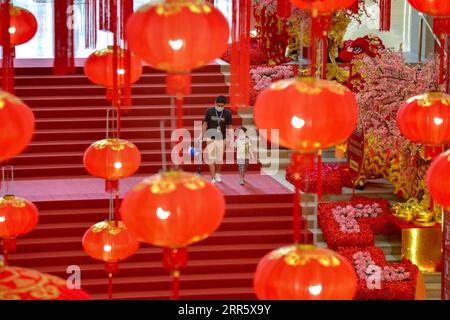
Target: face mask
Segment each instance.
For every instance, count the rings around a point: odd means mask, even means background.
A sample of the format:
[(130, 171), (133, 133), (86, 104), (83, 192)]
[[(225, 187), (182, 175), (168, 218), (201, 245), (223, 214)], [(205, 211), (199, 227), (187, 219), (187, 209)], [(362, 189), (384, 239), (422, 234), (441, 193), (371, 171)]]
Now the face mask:
[(220, 107), (216, 106), (215, 108), (218, 112), (222, 112), (224, 108), (225, 107)]

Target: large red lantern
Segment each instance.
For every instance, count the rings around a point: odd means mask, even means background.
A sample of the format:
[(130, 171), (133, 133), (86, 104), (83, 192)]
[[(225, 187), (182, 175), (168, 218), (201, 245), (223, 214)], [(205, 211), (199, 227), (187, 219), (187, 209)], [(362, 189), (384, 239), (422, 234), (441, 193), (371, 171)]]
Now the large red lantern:
[(258, 95), (254, 110), (254, 118), (261, 135), (279, 145), (301, 152), (308, 153), (327, 148), (346, 141), (346, 140), (356, 127), (358, 112), (357, 102), (352, 92), (344, 86), (334, 82), (309, 78), (303, 79), (297, 78), (276, 82)]
[(123, 260), (134, 254), (139, 249), (139, 243), (133, 234), (129, 232), (122, 221), (117, 222), (111, 221), (103, 221), (91, 226), (86, 232), (83, 237), (82, 242), (84, 250), (89, 256), (95, 259), (109, 263), (115, 263)]
[(337, 253), (328, 249), (317, 247), (313, 245), (293, 245), (280, 248), (273, 251), (264, 256), (258, 264), (254, 278), (254, 287), (258, 298), (262, 300), (352, 300), (357, 290), (357, 278), (354, 269), (351, 265), (344, 257)]
[[(109, 98), (112, 98), (112, 92), (114, 84), (113, 80), (115, 76), (117, 79), (117, 85), (119, 89), (124, 88), (126, 81), (126, 75), (127, 69), (125, 65), (125, 60), (126, 50), (118, 48), (118, 57), (119, 55), (117, 70), (114, 70), (113, 65), (113, 47), (109, 46), (108, 48), (95, 51), (85, 60), (84, 69), (86, 75), (93, 83), (107, 87)], [(141, 76), (143, 67), (141, 62), (134, 54), (130, 53), (129, 74), (129, 82), (132, 84), (139, 80), (140, 76)]]
[(121, 212), (123, 220), (129, 229), (137, 236), (139, 240), (153, 245), (171, 248), (181, 248), (206, 238), (216, 230), (223, 219), (225, 208), (224, 197), (220, 190), (207, 180), (193, 174), (180, 171), (169, 171), (155, 175), (144, 180), (128, 192), (121, 205)]
[(408, 1), (412, 7), (413, 7), (420, 12), (436, 17), (446, 17), (450, 16), (450, 2), (448, 1), (436, 0), (408, 0)]
[[(8, 30), (10, 37), (10, 45), (11, 47), (19, 45), (27, 42), (33, 38), (37, 31), (38, 24), (36, 19), (34, 15), (29, 11), (20, 7), (10, 5), (10, 26)], [(2, 41), (4, 40), (0, 36), (0, 45), (3, 45)], [(0, 34), (2, 34), (2, 26), (0, 23)], [(0, 10), (1, 13), (1, 7)]]
[(445, 208), (450, 209), (450, 150), (441, 154), (433, 160), (427, 172), (426, 179), (427, 186), (430, 193), (433, 199), (440, 204)]
[(130, 176), (138, 170), (141, 162), (141, 156), (137, 147), (132, 143), (128, 141), (120, 139), (111, 138), (97, 141), (90, 145), (85, 152), (84, 157), (84, 165), (86, 169), (91, 175), (109, 180), (116, 180)]
[(34, 132), (35, 120), (32, 110), (19, 99), (16, 97), (4, 91), (0, 91), (0, 162), (7, 160), (15, 156), (24, 150), (31, 140)]
[(402, 134), (408, 139), (414, 142), (424, 144), (430, 146), (437, 146), (450, 143), (450, 96), (442, 92), (428, 92), (428, 93), (410, 98), (400, 108), (397, 115), (397, 124)]
[(52, 275), (40, 272), (36, 270), (9, 266), (4, 267), (0, 266), (0, 300), (91, 300), (90, 296), (83, 290), (74, 286), (73, 288), (68, 286), (69, 281)]
[(129, 48), (140, 58), (154, 68), (168, 72), (167, 82), (169, 94), (188, 94), (190, 86), (190, 74), (191, 70), (198, 68), (221, 56), (227, 48), (229, 37), (229, 28), (227, 20), (219, 10), (209, 3), (198, 0), (176, 0), (153, 4), (148, 4), (141, 7), (128, 19), (126, 32)]
[(308, 10), (314, 13), (319, 14), (330, 14), (335, 11), (345, 9), (353, 5), (357, 0), (290, 0), (295, 6), (303, 10)]

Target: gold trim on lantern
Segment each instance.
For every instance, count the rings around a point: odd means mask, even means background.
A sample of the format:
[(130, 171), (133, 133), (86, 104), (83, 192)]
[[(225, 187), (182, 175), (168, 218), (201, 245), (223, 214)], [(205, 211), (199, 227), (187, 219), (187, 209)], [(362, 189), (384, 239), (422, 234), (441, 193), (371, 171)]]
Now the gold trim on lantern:
[[(97, 50), (93, 53), (97, 56), (104, 56), (110, 54), (112, 54), (114, 50), (114, 47), (112, 46), (108, 46), (108, 47), (103, 49)], [(125, 51), (123, 48), (117, 47), (117, 53), (120, 58), (123, 58), (124, 56)]]
[(116, 225), (115, 221), (101, 221), (103, 222), (96, 223), (92, 228), (92, 232), (97, 233), (104, 231), (102, 230), (108, 229), (108, 233), (112, 235), (116, 235), (120, 233), (124, 230), (126, 229), (123, 223), (123, 222), (120, 221), (116, 227)]
[(15, 96), (3, 91), (0, 91), (0, 110), (4, 108), (6, 104), (6, 102), (14, 103), (15, 104), (22, 103), (22, 101), (18, 98)]
[(162, 3), (155, 5), (149, 5), (141, 7), (138, 11), (141, 12), (145, 12), (154, 8), (156, 13), (161, 16), (168, 16), (173, 15), (179, 13), (182, 9), (186, 8), (193, 13), (198, 14), (208, 14), (212, 12), (211, 6), (207, 4), (202, 1), (193, 1), (176, 0), (168, 2)]
[(181, 171), (169, 171), (167, 172), (163, 172), (158, 175), (150, 177), (146, 179), (141, 183), (134, 187), (133, 190), (138, 191), (142, 190), (144, 188), (149, 187), (151, 193), (156, 194), (164, 194), (169, 193), (175, 190), (179, 184), (180, 185), (190, 190), (194, 191), (202, 189), (206, 186), (205, 180), (197, 176), (189, 174), (190, 175), (186, 175)]
[(97, 141), (92, 144), (92, 147), (97, 150), (101, 150), (105, 148), (110, 148), (114, 151), (121, 151), (125, 149), (127, 147), (131, 149), (135, 148), (134, 144), (126, 140), (119, 139), (113, 138), (107, 138), (109, 139), (105, 139)]
[(428, 107), (432, 106), (435, 102), (440, 102), (444, 105), (449, 106), (450, 104), (450, 96), (442, 92), (433, 91), (424, 94), (413, 97), (407, 100), (408, 103), (411, 103), (417, 100), (417, 104), (422, 107)]
[[(66, 281), (54, 276), (43, 274), (33, 270), (21, 269), (16, 270), (16, 269), (6, 267), (4, 272), (9, 272), (10, 275), (0, 280), (0, 300), (21, 300), (21, 295), (27, 293), (31, 298), (43, 300), (52, 300), (58, 298), (60, 295), (60, 291), (57, 286), (66, 286)], [(12, 282), (13, 288), (8, 284)]]
[(273, 90), (283, 90), (291, 86), (293, 86), (298, 92), (303, 93), (314, 95), (319, 94), (326, 90), (335, 94), (343, 95), (349, 90), (342, 85), (332, 81), (319, 80), (312, 78), (306, 77), (308, 78), (297, 78), (278, 81), (269, 87)]
[(295, 245), (291, 246), (283, 247), (273, 251), (269, 256), (269, 260), (277, 260), (283, 258), (284, 262), (288, 265), (293, 266), (303, 266), (314, 261), (315, 261), (325, 267), (335, 267), (340, 265), (341, 263), (337, 257), (322, 253), (313, 253), (307, 252), (317, 249), (317, 246), (313, 245)]
[(25, 199), (18, 197), (16, 197), (11, 195), (7, 195), (1, 198), (0, 199), (0, 207), (4, 207), (10, 205), (15, 208), (22, 208), (26, 206), (26, 204)]

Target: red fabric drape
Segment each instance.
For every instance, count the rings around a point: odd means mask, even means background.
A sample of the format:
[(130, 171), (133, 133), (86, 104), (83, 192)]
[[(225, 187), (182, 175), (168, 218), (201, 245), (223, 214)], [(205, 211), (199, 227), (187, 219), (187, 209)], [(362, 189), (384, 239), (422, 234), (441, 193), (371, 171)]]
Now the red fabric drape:
[(382, 31), (390, 31), (391, 19), (391, 0), (380, 0), (380, 19), (379, 30)]
[(54, 3), (54, 27), (55, 32), (54, 51), (54, 73), (59, 75), (73, 72), (75, 70), (74, 55), (74, 37), (73, 30), (75, 21), (74, 20), (74, 11), (73, 0), (59, 0)]
[(97, 39), (97, 0), (86, 0), (85, 5), (86, 10), (85, 27), (85, 48), (95, 48)]
[[(132, 103), (131, 98), (131, 91), (130, 74), (131, 76), (130, 68), (131, 60), (130, 55), (130, 51), (126, 50), (123, 59), (124, 59), (123, 64), (125, 70), (125, 74), (123, 94), (124, 99), (123, 104), (125, 108), (130, 108)], [(120, 10), (121, 12), (120, 16), (119, 31), (119, 36), (121, 40), (125, 40), (125, 28), (127, 20), (133, 13), (133, 8), (134, 0), (121, 0), (121, 6)], [(124, 48), (128, 49), (126, 43)]]
[(235, 110), (240, 107), (245, 107), (249, 105), (250, 79), (250, 56), (249, 52), (250, 46), (250, 28), (251, 0), (233, 0), (232, 5), (232, 40), (231, 63), (231, 76), (230, 99), (231, 108)]
[(277, 12), (279, 16), (285, 18), (289, 18), (291, 14), (291, 4), (289, 0), (278, 0), (277, 3)]
[(1, 14), (2, 34), (1, 34), (3, 46), (2, 69), (2, 86), (3, 90), (14, 94), (14, 47), (11, 47), (10, 42), (9, 25), (10, 27), (10, 0), (3, 0), (1, 3)]

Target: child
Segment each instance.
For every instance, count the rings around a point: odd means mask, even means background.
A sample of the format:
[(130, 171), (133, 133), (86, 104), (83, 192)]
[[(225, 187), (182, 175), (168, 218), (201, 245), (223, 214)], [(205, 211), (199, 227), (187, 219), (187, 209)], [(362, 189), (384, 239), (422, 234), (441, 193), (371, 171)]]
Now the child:
[(239, 168), (240, 180), (240, 184), (243, 185), (245, 184), (245, 174), (251, 155), (251, 143), (249, 138), (247, 135), (247, 130), (244, 126), (238, 129), (236, 143), (236, 149), (237, 149), (236, 153), (237, 163)]

